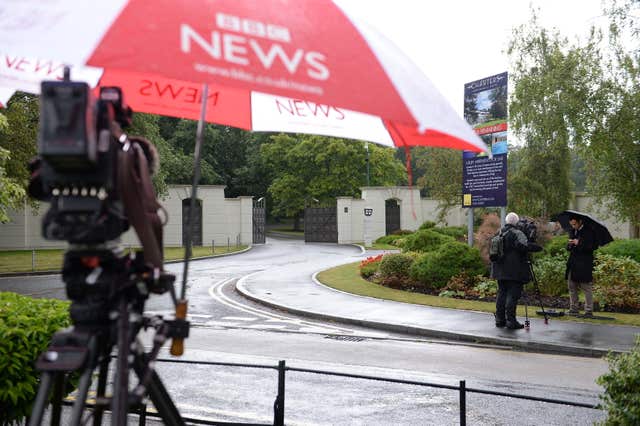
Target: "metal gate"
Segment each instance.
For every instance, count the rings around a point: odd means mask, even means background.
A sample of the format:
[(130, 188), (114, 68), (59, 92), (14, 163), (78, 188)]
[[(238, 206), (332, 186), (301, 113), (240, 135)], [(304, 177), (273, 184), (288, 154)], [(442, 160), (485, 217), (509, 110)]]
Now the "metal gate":
[[(197, 199), (195, 205), (195, 213), (193, 216), (194, 222), (192, 227), (191, 246), (202, 246), (202, 200)], [(191, 199), (187, 198), (182, 200), (182, 244), (185, 246), (188, 229), (189, 212)]]
[(338, 242), (337, 221), (337, 206), (332, 206), (330, 207), (308, 207), (305, 209), (304, 226), (304, 230), (305, 242)]
[(266, 206), (265, 199), (266, 198), (262, 197), (257, 200), (253, 200), (253, 209), (252, 214), (253, 220), (253, 239), (252, 237), (253, 244), (265, 244), (265, 234), (266, 212)]
[(386, 231), (386, 235), (392, 234), (396, 231), (400, 230), (400, 207), (396, 199), (390, 199), (385, 201), (385, 215)]

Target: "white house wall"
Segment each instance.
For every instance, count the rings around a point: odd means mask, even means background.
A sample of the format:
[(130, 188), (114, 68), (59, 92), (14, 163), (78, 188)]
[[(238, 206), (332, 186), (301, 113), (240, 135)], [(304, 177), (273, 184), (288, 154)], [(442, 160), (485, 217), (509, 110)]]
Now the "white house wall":
[[(239, 235), (241, 245), (252, 245), (253, 229), (252, 210), (253, 206), (252, 197), (248, 196), (231, 199), (224, 199), (224, 186), (216, 185), (200, 185), (198, 189), (197, 197), (202, 200), (203, 228), (203, 245), (208, 246), (214, 241), (216, 245), (226, 245), (228, 240), (231, 245), (235, 245)], [(68, 244), (63, 241), (51, 241), (44, 239), (41, 235), (41, 226), (42, 220), (48, 209), (48, 203), (40, 203), (37, 211), (28, 207), (22, 211), (9, 211), (10, 223), (0, 224), (0, 249), (48, 248), (63, 248)], [(190, 197), (191, 187), (186, 185), (170, 185), (167, 196), (160, 201), (167, 212), (168, 220), (163, 229), (164, 246), (182, 246), (182, 200)], [(131, 229), (120, 237), (124, 246), (141, 246), (134, 231)]]
[[(437, 217), (438, 209), (438, 201), (431, 199), (421, 199), (417, 188), (401, 187), (363, 187), (362, 192), (362, 199), (354, 199), (350, 197), (337, 197), (338, 243), (352, 243), (364, 241), (364, 208), (374, 208), (371, 223), (372, 240), (385, 235), (386, 229), (385, 200), (390, 199), (397, 199), (400, 206), (401, 216), (401, 229), (413, 231), (426, 221), (432, 221), (442, 226), (467, 226), (467, 209), (456, 206), (447, 212), (443, 222), (438, 223)], [(631, 238), (631, 227), (629, 223), (617, 221), (606, 207), (596, 205), (593, 199), (581, 193), (576, 193), (569, 208), (592, 214), (606, 224), (614, 238)], [(346, 206), (350, 209), (348, 214), (343, 211)]]
[(583, 193), (576, 193), (570, 205), (570, 209), (591, 214), (600, 221), (605, 224), (614, 238), (629, 238), (632, 233), (632, 227), (630, 222), (621, 222), (615, 219), (615, 218), (611, 211), (605, 206), (597, 204), (593, 198), (588, 196)]

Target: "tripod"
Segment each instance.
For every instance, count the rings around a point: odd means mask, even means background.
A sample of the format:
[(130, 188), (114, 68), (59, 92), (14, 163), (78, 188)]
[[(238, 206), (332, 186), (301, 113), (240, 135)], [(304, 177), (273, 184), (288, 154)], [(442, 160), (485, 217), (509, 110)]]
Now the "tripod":
[[(131, 408), (139, 407), (148, 395), (166, 425), (185, 425), (183, 420), (153, 366), (160, 350), (167, 338), (183, 338), (188, 336), (188, 322), (183, 320), (165, 321), (160, 316), (148, 317), (143, 316), (144, 303), (150, 292), (163, 293), (173, 286), (174, 276), (169, 274), (155, 275), (144, 266), (143, 256), (140, 251), (134, 259), (122, 256), (121, 250), (98, 249), (72, 250), (65, 253), (63, 276), (68, 296), (72, 301), (70, 311), (73, 327), (56, 333), (47, 349), (36, 362), (37, 369), (42, 372), (40, 383), (29, 422), (30, 426), (40, 425), (51, 394), (51, 425), (60, 425), (65, 381), (79, 376), (76, 397), (71, 410), (69, 425), (85, 424), (85, 405), (94, 370), (99, 368), (95, 403), (93, 407), (93, 425), (100, 425), (104, 411), (110, 409), (112, 426), (127, 425), (127, 414)], [(141, 329), (155, 329), (152, 349), (147, 354), (137, 335)], [(109, 366), (114, 345), (117, 349), (113, 385), (111, 398), (106, 394)], [(133, 390), (129, 391), (129, 372), (131, 367), (140, 380)]]
[[(538, 282), (532, 263), (528, 258), (527, 263), (529, 267), (530, 274), (536, 295), (540, 305), (541, 311), (544, 317), (544, 323), (548, 325), (548, 315), (545, 310), (542, 301), (541, 294)], [(530, 322), (528, 314), (528, 293), (525, 298), (525, 328), (528, 330), (530, 327)]]

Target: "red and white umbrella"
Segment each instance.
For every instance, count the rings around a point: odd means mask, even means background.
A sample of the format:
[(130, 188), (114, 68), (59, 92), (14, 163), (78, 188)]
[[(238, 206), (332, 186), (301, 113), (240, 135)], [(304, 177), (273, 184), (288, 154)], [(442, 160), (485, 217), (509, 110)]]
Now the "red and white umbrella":
[(170, 0), (112, 0), (108, 2), (25, 0), (9, 0), (0, 7), (0, 43), (7, 54), (51, 59), (78, 66), (105, 69), (100, 85), (114, 84), (123, 87), (126, 99), (135, 110), (188, 118), (199, 118), (200, 83), (209, 85), (207, 121), (249, 129), (314, 133), (368, 140), (386, 145), (407, 146), (429, 145), (486, 152), (487, 147), (416, 66), (380, 33), (330, 0), (192, 0), (185, 2)]
[[(194, 212), (198, 175), (203, 120), (249, 129), (306, 132), (368, 140), (387, 145), (406, 146), (427, 145), (488, 152), (487, 147), (416, 66), (388, 40), (360, 18), (349, 13), (333, 0), (115, 0), (91, 2), (84, 0), (4, 0), (0, 5), (0, 45), (5, 54), (56, 60), (75, 67), (92, 67), (104, 70), (101, 83), (121, 86), (130, 105), (139, 111), (200, 119), (196, 140), (194, 176), (190, 212)], [(176, 306), (176, 317), (184, 318), (186, 310), (187, 261), (185, 264), (180, 302)], [(185, 245), (189, 248), (190, 231)]]

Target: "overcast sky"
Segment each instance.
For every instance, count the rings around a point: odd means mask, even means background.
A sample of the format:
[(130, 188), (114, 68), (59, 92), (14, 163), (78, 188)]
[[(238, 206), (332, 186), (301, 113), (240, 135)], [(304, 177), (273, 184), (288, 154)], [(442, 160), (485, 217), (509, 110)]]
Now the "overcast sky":
[(366, 16), (368, 21), (395, 42), (424, 72), (447, 99), (458, 113), (462, 115), (464, 83), (476, 80), (508, 70), (508, 58), (505, 52), (513, 28), (530, 20), (530, 5), (540, 9), (540, 22), (547, 28), (557, 27), (563, 35), (570, 37), (586, 35), (591, 24), (603, 22), (601, 0), (466, 0), (341, 0), (349, 6), (357, 9), (360, 16)]

